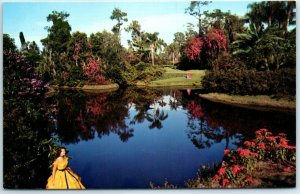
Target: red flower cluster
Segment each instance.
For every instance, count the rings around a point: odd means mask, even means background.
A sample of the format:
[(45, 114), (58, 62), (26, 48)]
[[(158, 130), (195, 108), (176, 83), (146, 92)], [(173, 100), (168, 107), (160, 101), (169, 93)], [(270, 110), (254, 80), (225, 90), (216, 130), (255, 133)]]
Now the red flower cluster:
[(225, 35), (224, 34), (223, 30), (217, 29), (211, 29), (211, 30), (207, 32), (205, 41), (209, 57), (210, 56), (212, 56), (213, 52), (215, 53), (219, 53), (221, 50), (226, 51), (227, 51), (227, 48), (228, 42)]
[(251, 152), (249, 149), (246, 149), (238, 148), (237, 151), (239, 153), (240, 157), (254, 156), (254, 157), (259, 155), (256, 153)]
[(85, 66), (83, 66), (83, 70), (84, 74), (88, 79), (88, 82), (91, 84), (105, 84), (107, 82), (103, 74), (102, 65), (100, 61), (94, 60), (90, 60), (90, 62)]
[[(235, 178), (239, 179), (242, 172), (250, 173), (253, 169), (253, 164), (259, 160), (257, 159), (264, 160), (275, 160), (275, 161), (283, 159), (288, 160), (294, 160), (295, 156), (295, 146), (288, 145), (288, 141), (286, 138), (286, 134), (282, 133), (279, 133), (278, 136), (274, 136), (268, 130), (263, 128), (255, 132), (256, 138), (250, 141), (244, 141), (245, 148), (238, 148), (236, 151), (228, 149), (224, 149), (224, 161), (221, 167), (214, 176), (213, 180), (218, 182), (222, 187), (227, 186), (230, 182), (235, 183)], [(249, 184), (254, 181), (252, 177), (246, 176), (245, 178), (241, 178), (239, 184)], [(284, 169), (286, 172), (290, 172), (292, 169), (288, 167)]]
[(196, 61), (197, 57), (198, 59), (200, 55), (203, 47), (203, 41), (198, 37), (194, 36), (192, 37), (191, 37), (187, 40), (186, 45), (184, 51), (184, 52), (188, 59), (192, 61)]
[[(276, 136), (275, 136), (265, 128), (261, 128), (263, 129), (258, 130), (255, 132), (256, 136), (256, 138), (250, 141), (245, 142), (244, 143), (245, 147), (246, 146), (253, 151), (257, 151), (255, 152), (259, 153), (261, 158), (266, 157), (270, 157), (270, 158), (275, 160), (280, 159), (282, 159), (283, 155), (282, 155), (284, 150), (294, 150), (297, 148), (294, 146), (288, 145), (288, 141), (286, 138), (286, 134), (282, 133), (280, 133)], [(252, 146), (248, 146), (251, 144), (248, 142), (252, 142), (251, 143)]]
[(234, 165), (230, 167), (227, 167), (227, 166), (223, 164), (221, 168), (216, 172), (218, 173), (214, 175), (213, 180), (219, 182), (220, 185), (224, 187), (225, 186), (227, 186), (232, 180), (233, 182), (233, 178), (237, 176), (239, 172), (243, 171), (245, 168), (244, 166), (238, 165)]
[(233, 165), (235, 166), (231, 167), (231, 169), (234, 175), (238, 175), (236, 174), (241, 170), (245, 169), (245, 167), (237, 165)]

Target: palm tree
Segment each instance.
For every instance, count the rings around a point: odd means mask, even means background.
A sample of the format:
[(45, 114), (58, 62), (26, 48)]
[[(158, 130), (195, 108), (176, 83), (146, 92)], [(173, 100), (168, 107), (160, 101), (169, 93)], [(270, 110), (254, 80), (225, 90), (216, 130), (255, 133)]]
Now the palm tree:
[(178, 45), (174, 42), (172, 43), (166, 47), (166, 51), (168, 54), (168, 58), (171, 53), (172, 57), (172, 62), (173, 66), (175, 65), (175, 61), (177, 57), (175, 56), (178, 56), (179, 52), (179, 45)]
[(290, 1), (286, 2), (287, 4), (287, 8), (286, 21), (284, 27), (286, 33), (288, 31), (288, 27), (290, 23), (295, 24), (295, 23), (294, 19), (296, 15), (294, 11), (293, 11), (296, 7), (296, 1)]
[(145, 35), (145, 42), (146, 50), (149, 50), (151, 53), (152, 65), (154, 65), (154, 56), (157, 51), (162, 51), (162, 47), (166, 46), (166, 44), (163, 39), (158, 38), (159, 33), (158, 32), (150, 33), (147, 32), (143, 35)]
[(257, 65), (261, 65), (268, 69), (270, 65), (274, 64), (274, 60), (276, 62), (276, 66), (279, 66), (278, 53), (278, 51), (282, 50), (281, 43), (284, 39), (276, 35), (276, 31), (272, 28), (268, 27), (268, 28), (264, 30), (261, 28), (257, 29), (254, 23), (250, 22), (248, 31), (245, 33), (241, 33), (237, 34), (237, 40), (232, 43), (233, 48), (234, 50), (233, 55), (236, 55), (243, 59), (247, 63), (251, 66), (257, 67)]
[(295, 22), (295, 14), (294, 10), (296, 7), (296, 2), (294, 1), (261, 1), (263, 2), (249, 4), (248, 7), (250, 10), (246, 15), (255, 25), (258, 30), (263, 23), (269, 24), (268, 25), (268, 27), (275, 26), (278, 28), (283, 29), (284, 29), (286, 33), (288, 31), (288, 27), (290, 23), (294, 24)]
[(261, 3), (255, 3), (257, 2), (250, 4), (246, 7), (251, 10), (246, 14), (246, 18), (247, 16), (252, 22), (255, 26), (255, 28), (259, 31), (262, 26), (262, 21), (264, 21), (265, 14), (264, 13), (264, 8)]

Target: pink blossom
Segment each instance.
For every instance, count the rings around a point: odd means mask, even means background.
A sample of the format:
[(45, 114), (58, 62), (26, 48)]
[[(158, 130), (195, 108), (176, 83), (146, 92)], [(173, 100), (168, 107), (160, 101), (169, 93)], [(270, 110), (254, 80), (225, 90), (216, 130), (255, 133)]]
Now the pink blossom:
[(230, 149), (225, 149), (224, 151), (224, 155), (228, 155), (230, 153)]

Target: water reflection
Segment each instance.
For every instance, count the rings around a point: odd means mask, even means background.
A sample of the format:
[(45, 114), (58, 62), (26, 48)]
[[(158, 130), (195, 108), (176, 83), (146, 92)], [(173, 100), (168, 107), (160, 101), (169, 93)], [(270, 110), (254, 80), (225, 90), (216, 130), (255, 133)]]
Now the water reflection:
[(201, 100), (196, 94), (197, 90), (155, 89), (146, 89), (130, 88), (111, 92), (96, 94), (73, 91), (62, 91), (51, 99), (53, 108), (53, 116), (54, 133), (60, 137), (62, 143), (67, 145), (74, 157), (80, 159), (71, 164), (81, 176), (87, 188), (149, 188), (150, 181), (161, 186), (168, 177), (168, 181), (181, 187), (187, 179), (194, 178), (199, 166), (204, 164), (221, 163), (223, 156), (223, 150), (228, 148), (235, 149), (245, 140), (254, 138), (255, 130), (262, 128), (268, 128), (272, 133), (284, 132), (288, 134), (288, 138), (295, 142), (295, 115), (276, 112), (265, 112), (233, 107)]
[[(221, 163), (223, 156), (223, 150), (227, 148), (234, 149), (241, 145), (242, 141), (254, 138), (254, 131), (261, 128), (267, 128), (274, 134), (281, 132), (287, 133), (292, 145), (296, 143), (296, 119), (295, 114), (249, 110), (200, 100), (195, 90), (159, 89), (146, 89), (131, 88), (111, 92), (96, 94), (77, 91), (63, 91), (34, 105), (34, 102), (22, 102), (23, 106), (17, 102), (9, 104), (4, 103), (4, 179), (6, 188), (43, 188), (50, 173), (48, 156), (49, 150), (48, 145), (53, 142), (50, 137), (55, 136), (70, 149), (70, 155), (77, 159), (69, 164), (80, 174), (87, 188), (149, 188), (150, 181), (161, 186), (168, 177), (168, 181), (181, 187), (187, 179), (194, 178), (200, 165), (214, 162)], [(38, 153), (31, 152), (38, 149)]]
[[(87, 140), (94, 139), (96, 134), (99, 139), (104, 136), (108, 136), (112, 133), (118, 135), (121, 141), (125, 142), (134, 136), (134, 131), (133, 126), (142, 123), (147, 123), (149, 129), (164, 129), (163, 123), (169, 118), (169, 111), (186, 110), (187, 123), (188, 129), (186, 130), (187, 136), (197, 148), (211, 147), (212, 143), (218, 143), (225, 139), (227, 143), (225, 148), (228, 148), (230, 139), (250, 139), (254, 137), (254, 131), (260, 128), (267, 128), (274, 133), (285, 132), (289, 134), (292, 142), (295, 142), (295, 115), (291, 115), (279, 112), (275, 113), (250, 110), (214, 103), (199, 99), (197, 95), (190, 95), (192, 91), (186, 90), (170, 90), (144, 89), (133, 88), (125, 90), (97, 94), (74, 91), (66, 91), (60, 92), (57, 96), (52, 99), (53, 113), (53, 123), (56, 132), (64, 143), (76, 143), (82, 140)], [(232, 142), (238, 145), (239, 142)]]

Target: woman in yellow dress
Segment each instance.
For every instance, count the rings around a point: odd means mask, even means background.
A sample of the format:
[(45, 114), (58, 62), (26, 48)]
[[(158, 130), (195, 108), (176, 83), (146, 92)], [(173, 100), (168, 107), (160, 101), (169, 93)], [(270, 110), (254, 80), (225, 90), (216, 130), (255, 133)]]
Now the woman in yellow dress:
[(61, 147), (57, 149), (56, 159), (53, 164), (52, 174), (48, 179), (47, 186), (46, 184), (46, 189), (85, 189), (85, 188), (81, 182), (81, 178), (68, 167), (68, 158), (66, 154), (66, 152), (67, 152), (65, 147)]

